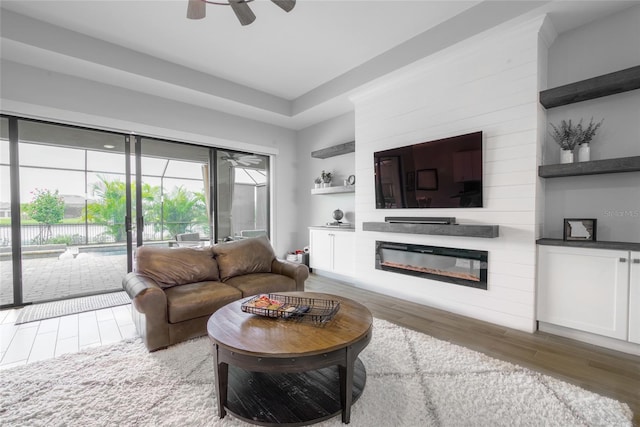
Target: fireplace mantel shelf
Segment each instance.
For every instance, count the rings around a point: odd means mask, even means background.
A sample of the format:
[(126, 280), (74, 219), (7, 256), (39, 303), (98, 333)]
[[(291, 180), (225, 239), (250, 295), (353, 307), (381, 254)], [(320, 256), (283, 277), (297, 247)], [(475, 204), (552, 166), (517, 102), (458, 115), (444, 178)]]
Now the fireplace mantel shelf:
[(440, 235), (485, 238), (495, 238), (499, 237), (499, 225), (459, 224), (428, 224), (406, 223), (372, 222), (363, 222), (363, 231), (387, 232), (398, 233), (417, 234)]

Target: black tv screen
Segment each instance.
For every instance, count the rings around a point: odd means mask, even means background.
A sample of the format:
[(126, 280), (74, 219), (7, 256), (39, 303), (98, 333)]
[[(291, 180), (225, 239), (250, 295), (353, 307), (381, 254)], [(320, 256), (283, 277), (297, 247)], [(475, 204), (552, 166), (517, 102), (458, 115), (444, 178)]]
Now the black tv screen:
[(470, 208), (483, 206), (483, 172), (482, 149), (483, 136), (481, 131), (473, 133), (410, 145), (374, 153), (376, 209), (415, 208)]

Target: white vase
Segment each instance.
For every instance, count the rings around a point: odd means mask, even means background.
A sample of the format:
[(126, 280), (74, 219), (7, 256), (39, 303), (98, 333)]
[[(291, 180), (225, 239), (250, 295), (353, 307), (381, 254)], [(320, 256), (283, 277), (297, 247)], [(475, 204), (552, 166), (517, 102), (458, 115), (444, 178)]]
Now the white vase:
[(331, 187), (331, 182), (324, 182), (321, 184), (323, 188)]
[(579, 146), (578, 155), (578, 161), (581, 162), (590, 161), (590, 148), (589, 143), (584, 143)]
[(570, 150), (561, 150), (560, 159), (560, 163), (562, 164), (573, 163), (574, 157), (574, 153)]

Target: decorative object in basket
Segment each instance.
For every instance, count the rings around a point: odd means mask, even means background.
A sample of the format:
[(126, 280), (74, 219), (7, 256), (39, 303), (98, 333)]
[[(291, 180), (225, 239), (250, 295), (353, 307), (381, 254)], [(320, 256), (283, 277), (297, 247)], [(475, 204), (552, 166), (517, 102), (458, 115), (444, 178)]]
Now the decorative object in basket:
[(253, 297), (241, 304), (241, 311), (267, 317), (288, 319), (300, 321), (306, 321), (318, 324), (322, 324), (328, 322), (333, 318), (340, 308), (340, 304), (338, 301), (325, 299), (297, 297), (275, 294), (262, 294)]

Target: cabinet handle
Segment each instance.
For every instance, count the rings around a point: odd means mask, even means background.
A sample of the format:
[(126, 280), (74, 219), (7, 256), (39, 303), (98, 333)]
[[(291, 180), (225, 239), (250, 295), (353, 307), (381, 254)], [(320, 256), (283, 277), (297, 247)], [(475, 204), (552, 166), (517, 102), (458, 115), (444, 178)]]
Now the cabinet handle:
[(640, 264), (640, 259), (636, 259), (638, 258), (634, 259), (633, 258), (632, 263), (636, 264)]
[(627, 259), (625, 258), (619, 258), (619, 262), (624, 263), (628, 262), (627, 261)]

